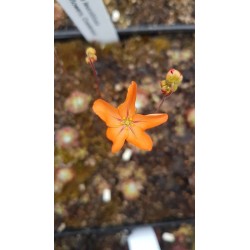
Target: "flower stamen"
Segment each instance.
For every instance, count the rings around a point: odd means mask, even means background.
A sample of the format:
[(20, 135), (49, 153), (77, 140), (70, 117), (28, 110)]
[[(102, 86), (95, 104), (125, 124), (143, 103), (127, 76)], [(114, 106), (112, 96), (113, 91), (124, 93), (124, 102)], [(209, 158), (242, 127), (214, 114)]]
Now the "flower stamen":
[(133, 124), (133, 122), (132, 118), (128, 117), (124, 118), (124, 116), (121, 122), (121, 124), (127, 127), (128, 127)]

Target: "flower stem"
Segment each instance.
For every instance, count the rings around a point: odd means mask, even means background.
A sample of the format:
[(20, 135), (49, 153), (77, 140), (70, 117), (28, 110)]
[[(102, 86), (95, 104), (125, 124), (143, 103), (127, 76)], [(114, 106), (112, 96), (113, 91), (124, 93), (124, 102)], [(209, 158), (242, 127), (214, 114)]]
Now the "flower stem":
[(94, 64), (91, 59), (92, 58), (88, 57), (90, 63), (89, 63), (95, 78), (94, 88), (95, 88), (99, 96), (102, 97), (100, 90), (100, 82), (98, 77), (97, 74)]
[(173, 88), (169, 94), (164, 96), (161, 101), (156, 111), (157, 112), (158, 112), (163, 103), (166, 99), (166, 98), (170, 96), (174, 93)]
[(161, 101), (156, 111), (156, 113), (157, 113), (165, 100), (167, 96), (164, 96)]

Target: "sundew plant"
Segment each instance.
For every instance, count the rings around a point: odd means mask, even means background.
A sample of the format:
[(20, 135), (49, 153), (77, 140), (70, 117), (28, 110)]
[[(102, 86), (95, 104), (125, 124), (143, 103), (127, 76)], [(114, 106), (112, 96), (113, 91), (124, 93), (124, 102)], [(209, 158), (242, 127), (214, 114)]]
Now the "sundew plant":
[[(183, 44), (179, 44), (180, 38), (152, 37), (132, 37), (118, 43), (103, 46), (93, 43), (92, 48), (86, 41), (76, 40), (56, 44), (55, 49), (55, 155), (54, 174), (55, 206), (55, 232), (62, 235), (73, 229), (77, 231), (87, 228), (107, 228), (114, 226), (146, 224), (178, 219), (184, 220), (194, 217), (194, 183), (195, 179), (194, 158), (194, 131), (195, 127), (194, 100), (193, 43), (189, 39)], [(112, 249), (119, 249), (113, 244)]]
[[(175, 92), (182, 81), (183, 77), (179, 71), (171, 68), (167, 73), (165, 79), (160, 81), (160, 86), (163, 97), (156, 112), (157, 113), (144, 115), (142, 114), (138, 114), (135, 106), (137, 91), (137, 83), (132, 80), (130, 85), (128, 88), (126, 97), (124, 102), (120, 104), (117, 108), (111, 105), (111, 104), (100, 98), (95, 101), (92, 108), (95, 114), (99, 116), (102, 121), (104, 121), (107, 127), (106, 136), (112, 143), (111, 151), (114, 153), (120, 151), (126, 141), (131, 144), (142, 150), (151, 151), (153, 147), (153, 143), (152, 139), (145, 131), (149, 129), (160, 125), (168, 121), (168, 114), (158, 113), (160, 107), (167, 97), (171, 95)], [(95, 87), (99, 96), (101, 96), (100, 85), (94, 64), (97, 61), (96, 50), (90, 47), (86, 49), (86, 63), (89, 64), (95, 77)]]

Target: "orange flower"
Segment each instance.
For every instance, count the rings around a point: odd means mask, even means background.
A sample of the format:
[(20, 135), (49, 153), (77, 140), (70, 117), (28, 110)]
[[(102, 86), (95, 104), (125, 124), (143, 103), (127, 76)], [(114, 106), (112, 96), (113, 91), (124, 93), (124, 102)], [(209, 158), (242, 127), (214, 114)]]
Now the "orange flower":
[(143, 131), (157, 126), (167, 121), (169, 115), (165, 114), (152, 114), (146, 115), (136, 114), (135, 103), (136, 100), (137, 84), (133, 81), (129, 87), (127, 95), (125, 102), (121, 104), (116, 108), (111, 105), (105, 101), (101, 99), (96, 100), (93, 105), (93, 109), (96, 114), (105, 122), (108, 127), (106, 133), (107, 138), (113, 142), (112, 149), (113, 153), (117, 152), (121, 149), (124, 144), (125, 140), (130, 143), (139, 148), (143, 150), (152, 150), (152, 141), (149, 135)]

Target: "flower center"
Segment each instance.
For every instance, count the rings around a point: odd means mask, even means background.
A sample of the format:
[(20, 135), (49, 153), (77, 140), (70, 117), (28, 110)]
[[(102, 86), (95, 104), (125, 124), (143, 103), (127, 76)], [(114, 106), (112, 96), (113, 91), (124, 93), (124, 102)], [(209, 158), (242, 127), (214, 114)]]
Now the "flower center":
[(121, 122), (121, 124), (127, 126), (127, 127), (131, 125), (132, 123), (133, 125), (133, 121), (132, 118), (128, 117), (126, 118), (124, 117)]

